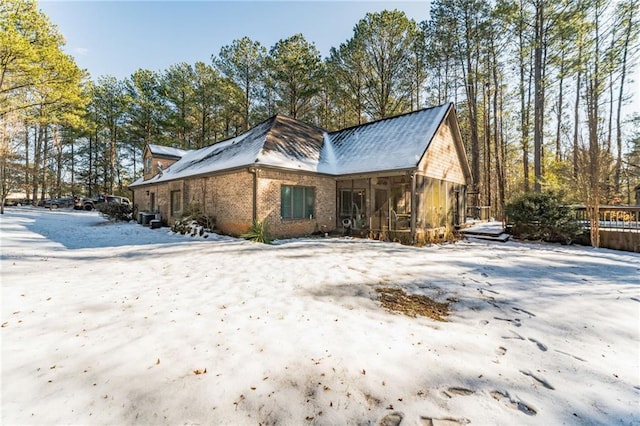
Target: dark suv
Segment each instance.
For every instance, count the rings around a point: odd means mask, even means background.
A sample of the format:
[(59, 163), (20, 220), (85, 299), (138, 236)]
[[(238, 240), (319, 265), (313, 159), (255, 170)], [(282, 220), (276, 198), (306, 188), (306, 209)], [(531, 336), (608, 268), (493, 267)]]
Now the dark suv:
[(119, 204), (130, 205), (130, 200), (125, 197), (113, 195), (100, 195), (92, 198), (86, 198), (78, 197), (74, 204), (74, 209), (81, 210), (87, 210), (89, 211), (95, 209), (96, 205), (103, 203), (115, 203)]

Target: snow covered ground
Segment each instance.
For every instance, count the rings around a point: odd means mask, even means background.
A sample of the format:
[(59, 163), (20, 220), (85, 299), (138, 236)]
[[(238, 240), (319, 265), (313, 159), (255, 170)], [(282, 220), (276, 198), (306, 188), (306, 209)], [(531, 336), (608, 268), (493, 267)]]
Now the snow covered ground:
[[(15, 207), (0, 218), (1, 265), (2, 425), (106, 424), (222, 424), (345, 425), (358, 424), (413, 425), (640, 424), (640, 258), (638, 254), (585, 247), (472, 240), (421, 248), (374, 241), (338, 238), (285, 240), (269, 246), (226, 237), (192, 238), (130, 224), (110, 224), (93, 212)], [(423, 317), (413, 318), (383, 310), (374, 289), (384, 286), (452, 301), (448, 322), (439, 322)]]

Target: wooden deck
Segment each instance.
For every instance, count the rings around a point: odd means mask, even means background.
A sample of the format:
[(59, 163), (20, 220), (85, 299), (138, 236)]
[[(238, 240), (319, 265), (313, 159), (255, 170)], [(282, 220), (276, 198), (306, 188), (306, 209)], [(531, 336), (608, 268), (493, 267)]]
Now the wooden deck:
[(502, 222), (490, 221), (492, 222), (482, 222), (476, 223), (460, 231), (465, 237), (472, 238), (504, 242), (510, 239), (510, 235), (506, 233)]

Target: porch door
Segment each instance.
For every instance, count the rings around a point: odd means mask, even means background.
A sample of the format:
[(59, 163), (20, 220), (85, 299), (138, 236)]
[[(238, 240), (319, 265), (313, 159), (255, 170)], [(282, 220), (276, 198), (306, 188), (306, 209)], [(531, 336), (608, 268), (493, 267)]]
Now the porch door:
[(387, 189), (376, 188), (374, 195), (374, 212), (372, 216), (373, 223), (372, 227), (379, 230), (388, 228), (389, 220), (389, 200), (388, 193)]
[(367, 210), (366, 205), (366, 193), (364, 189), (341, 189), (339, 192), (340, 196), (339, 203), (340, 221), (344, 224), (347, 219), (354, 229), (359, 229), (366, 225), (366, 214)]

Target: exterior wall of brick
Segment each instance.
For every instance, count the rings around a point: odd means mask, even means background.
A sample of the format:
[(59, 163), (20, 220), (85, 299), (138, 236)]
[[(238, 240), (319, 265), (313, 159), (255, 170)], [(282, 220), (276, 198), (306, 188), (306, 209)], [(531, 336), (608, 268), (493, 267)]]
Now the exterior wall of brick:
[[(159, 206), (160, 210), (164, 207), (168, 208), (162, 201), (161, 194), (169, 194), (168, 183), (161, 183), (140, 187), (133, 188), (133, 200), (134, 206), (139, 212), (152, 211), (157, 211)], [(156, 208), (152, 208), (151, 203), (151, 194), (155, 194), (156, 204)], [(163, 214), (163, 218), (166, 218), (167, 210)], [(146, 194), (148, 190), (149, 194)]]
[[(258, 219), (267, 224), (270, 235), (278, 237), (299, 236), (308, 235), (317, 231), (325, 232), (336, 229), (336, 197), (335, 193), (336, 183), (334, 178), (320, 175), (315, 175), (266, 169), (258, 169), (256, 172), (258, 177), (257, 184), (258, 188), (257, 211)], [(313, 187), (315, 195), (314, 206), (314, 217), (302, 219), (282, 219), (281, 214), (281, 185)]]
[(419, 165), (419, 169), (425, 176), (455, 183), (463, 184), (467, 184), (461, 163), (461, 159), (457, 151), (453, 134), (453, 132), (448, 118), (441, 126), (431, 143), (425, 155)]
[[(211, 176), (194, 178), (185, 180), (183, 199), (185, 206), (192, 204), (199, 204), (205, 214), (216, 216), (216, 226), (221, 232), (231, 235), (238, 235), (248, 230), (252, 223), (253, 195), (253, 175), (244, 169), (235, 172)], [(172, 217), (172, 221), (178, 217)]]

